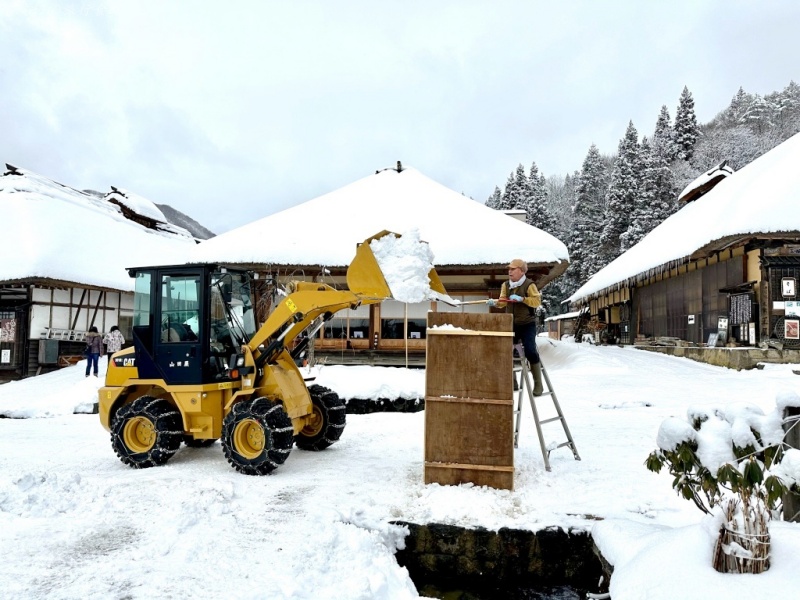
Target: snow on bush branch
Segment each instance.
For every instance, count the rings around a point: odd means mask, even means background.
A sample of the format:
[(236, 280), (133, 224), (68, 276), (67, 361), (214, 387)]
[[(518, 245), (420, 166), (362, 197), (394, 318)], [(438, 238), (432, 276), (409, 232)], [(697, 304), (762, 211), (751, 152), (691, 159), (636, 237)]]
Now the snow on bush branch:
[[(713, 568), (722, 573), (762, 573), (769, 569), (771, 544), (768, 523), (789, 489), (800, 490), (800, 452), (784, 443), (784, 417), (788, 407), (800, 407), (800, 395), (785, 392), (777, 397), (775, 409), (767, 416), (756, 406), (745, 403), (734, 403), (712, 407), (693, 407), (687, 411), (687, 420), (667, 418), (659, 429), (657, 440), (659, 448), (647, 457), (646, 467), (657, 473), (666, 465), (673, 476), (673, 488), (707, 514), (714, 514), (719, 520), (719, 533), (713, 554)], [(798, 426), (798, 421), (787, 418), (787, 425)]]
[(716, 406), (690, 407), (685, 420), (672, 417), (665, 420), (660, 426), (657, 438), (658, 449), (647, 456), (646, 465), (649, 470), (659, 472), (666, 465), (674, 477), (673, 488), (684, 498), (692, 501), (704, 512), (710, 514), (713, 507), (720, 503), (727, 491), (733, 495), (763, 502), (768, 509), (773, 510), (778, 506), (782, 496), (790, 489), (800, 490), (800, 450), (789, 448), (784, 442), (783, 417), (786, 407), (800, 407), (800, 397), (791, 391), (776, 396), (776, 408), (767, 416), (758, 406), (747, 403), (734, 403)]

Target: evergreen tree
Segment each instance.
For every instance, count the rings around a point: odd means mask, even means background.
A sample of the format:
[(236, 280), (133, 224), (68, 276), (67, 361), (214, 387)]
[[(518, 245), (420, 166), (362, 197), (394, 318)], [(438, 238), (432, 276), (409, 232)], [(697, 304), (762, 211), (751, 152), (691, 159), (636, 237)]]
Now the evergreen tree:
[(740, 118), (741, 122), (747, 126), (757, 135), (762, 135), (774, 126), (773, 116), (777, 111), (776, 107), (770, 102), (756, 93)]
[[(546, 183), (549, 213), (553, 218), (553, 228), (552, 234), (566, 243), (569, 249), (572, 237), (573, 217), (573, 207), (576, 202), (577, 186), (580, 174), (576, 171), (571, 175), (566, 175), (563, 179), (558, 176), (546, 177)], [(570, 250), (570, 266), (566, 272), (546, 286), (542, 293), (542, 303), (548, 316), (556, 315), (569, 310), (569, 306), (563, 303), (579, 286), (579, 278), (571, 276), (580, 269), (575, 264)]]
[(674, 127), (675, 136), (678, 152), (678, 158), (688, 161), (692, 156), (699, 134), (699, 129), (694, 110), (694, 101), (688, 87), (684, 87), (677, 110)]
[(731, 101), (731, 103), (728, 108), (724, 111), (724, 117), (723, 122), (729, 127), (734, 127), (742, 123), (742, 118), (747, 108), (750, 104), (752, 99), (751, 95), (746, 93), (741, 86)]
[(563, 178), (557, 175), (545, 178), (548, 210), (553, 222), (552, 234), (562, 241), (568, 240), (571, 234), (573, 209), (575, 202), (577, 179), (578, 172), (572, 175), (567, 175)]
[(517, 197), (516, 186), (514, 172), (512, 171), (508, 178), (504, 189), (501, 198), (499, 205), (497, 207), (498, 210), (509, 210), (513, 208)]
[(654, 139), (650, 147), (650, 155), (644, 175), (644, 188), (652, 208), (653, 220), (653, 225), (648, 232), (678, 210), (677, 198), (680, 191), (677, 186), (674, 175), (670, 167), (670, 149), (665, 147), (662, 140)]
[(529, 184), (523, 165), (520, 163), (516, 169), (514, 179), (514, 194), (511, 195), (513, 200), (511, 208), (525, 210), (529, 202), (530, 191)]
[(657, 119), (653, 139), (658, 141), (662, 146), (670, 161), (677, 159), (678, 150), (675, 141), (675, 136), (668, 109), (666, 105), (662, 105), (661, 110)]
[(492, 195), (488, 198), (485, 204), (487, 207), (495, 209), (499, 209), (502, 203), (502, 194), (500, 189), (496, 186), (494, 191)]
[(622, 250), (623, 236), (627, 231), (631, 223), (632, 214), (638, 200), (642, 172), (638, 134), (632, 122), (630, 122), (625, 135), (620, 142), (617, 157), (615, 161), (608, 190), (605, 201), (605, 226), (600, 239), (599, 254), (603, 264), (607, 264), (621, 254)]
[(604, 212), (604, 199), (606, 191), (606, 170), (597, 147), (592, 144), (584, 160), (580, 174), (577, 178), (576, 195), (572, 218), (572, 233), (567, 243), (571, 265), (568, 272), (576, 289), (603, 266), (598, 259), (598, 251), (600, 236), (603, 228)]
[(530, 168), (529, 174), (527, 178), (527, 196), (525, 200), (526, 222), (531, 225), (549, 233), (554, 233), (554, 224), (549, 210), (544, 176), (539, 173), (537, 165), (534, 161)]
[(792, 80), (784, 90), (765, 97), (776, 107), (776, 113), (774, 119), (779, 141), (784, 141), (799, 131), (800, 131), (800, 86)]
[(677, 190), (675, 188), (674, 179), (662, 141), (657, 138), (651, 143), (644, 137), (641, 147), (641, 159), (642, 177), (640, 193), (637, 198), (628, 230), (621, 237), (621, 246), (623, 251), (630, 249), (651, 231), (673, 213), (676, 207)]

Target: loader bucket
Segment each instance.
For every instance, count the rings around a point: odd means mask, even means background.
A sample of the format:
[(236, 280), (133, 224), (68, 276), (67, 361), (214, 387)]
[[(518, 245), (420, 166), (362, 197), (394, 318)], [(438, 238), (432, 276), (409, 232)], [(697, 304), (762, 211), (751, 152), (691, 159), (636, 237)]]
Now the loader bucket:
[[(372, 241), (393, 233), (385, 230), (368, 238), (357, 246), (356, 255), (348, 268), (346, 280), (351, 292), (366, 296), (377, 298), (392, 298), (393, 294), (381, 268), (370, 246)], [(431, 290), (440, 294), (447, 294), (435, 268), (431, 268), (428, 275)], [(394, 234), (398, 239), (400, 234)]]

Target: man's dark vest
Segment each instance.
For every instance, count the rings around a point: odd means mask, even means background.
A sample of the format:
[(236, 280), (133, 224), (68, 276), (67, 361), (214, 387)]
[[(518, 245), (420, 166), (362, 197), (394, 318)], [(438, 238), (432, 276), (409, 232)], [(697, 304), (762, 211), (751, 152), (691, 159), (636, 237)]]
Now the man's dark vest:
[[(513, 313), (513, 323), (515, 326), (522, 325), (527, 325), (535, 322), (536, 318), (535, 313), (535, 309), (521, 302), (519, 303), (510, 303), (506, 305), (506, 313)], [(508, 296), (516, 294), (526, 298), (528, 293), (529, 287), (534, 284), (530, 278), (526, 278), (526, 281), (518, 288), (511, 289), (506, 281), (506, 289)]]

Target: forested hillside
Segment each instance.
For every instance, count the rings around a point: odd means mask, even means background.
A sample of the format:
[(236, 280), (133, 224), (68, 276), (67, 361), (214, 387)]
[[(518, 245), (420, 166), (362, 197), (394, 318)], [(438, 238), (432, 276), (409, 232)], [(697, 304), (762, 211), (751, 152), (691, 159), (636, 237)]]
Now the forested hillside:
[(569, 249), (571, 264), (566, 273), (543, 290), (544, 303), (548, 316), (568, 310), (561, 303), (596, 272), (640, 240), (661, 222), (680, 208), (677, 199), (683, 189), (700, 175), (724, 161), (736, 171), (800, 131), (800, 86), (792, 81), (785, 89), (762, 96), (739, 89), (728, 106), (709, 123), (697, 124), (692, 94), (686, 87), (682, 90), (673, 122), (666, 104), (655, 117), (653, 130), (641, 134), (630, 121), (614, 155), (602, 155), (592, 143), (580, 169), (568, 175), (545, 177), (533, 162), (528, 170), (521, 164), (512, 171), (502, 190), (498, 185), (486, 202), (487, 206), (500, 210), (523, 209), (527, 215), (527, 222), (558, 237)]

